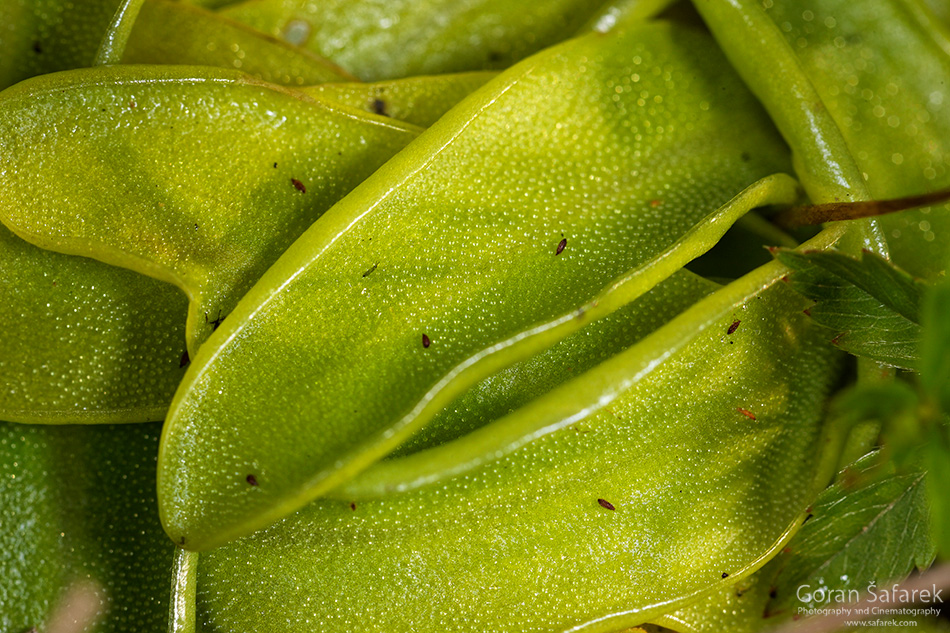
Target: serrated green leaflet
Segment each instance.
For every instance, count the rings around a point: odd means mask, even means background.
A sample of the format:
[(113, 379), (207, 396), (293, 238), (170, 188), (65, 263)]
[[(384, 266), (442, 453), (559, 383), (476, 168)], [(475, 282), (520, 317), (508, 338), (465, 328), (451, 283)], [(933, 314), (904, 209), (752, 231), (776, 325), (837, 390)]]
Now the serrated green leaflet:
[(834, 344), (854, 354), (898, 367), (913, 369), (918, 364), (921, 333), (919, 311), (923, 285), (876, 255), (866, 252), (859, 261), (837, 252), (819, 252), (801, 253), (784, 250), (777, 253), (778, 259), (795, 271), (788, 279), (795, 289), (817, 302), (808, 312), (816, 322), (832, 330)]
[(878, 455), (870, 455), (844, 470), (836, 483), (821, 494), (811, 510), (813, 516), (791, 542), (787, 553), (782, 555), (779, 564), (782, 568), (775, 581), (775, 596), (769, 606), (769, 612), (792, 611), (799, 606), (813, 607), (826, 606), (830, 591), (853, 596), (867, 590), (871, 583), (883, 588), (885, 582), (902, 578), (915, 568), (924, 569), (932, 562), (935, 554), (926, 505), (925, 472), (896, 473), (887, 465), (878, 465)]
[[(260, 528), (288, 513), (383, 456), (476, 381), (547, 346), (638, 296), (715, 243), (730, 224), (755, 205), (796, 199), (796, 185), (786, 175), (757, 179), (787, 167), (785, 149), (735, 76), (722, 73), (723, 61), (704, 34), (669, 24), (583, 37), (527, 60), (472, 94), (320, 220), (268, 272), (191, 366), (170, 414), (160, 460), (162, 513), (171, 536), (191, 548), (202, 549)], [(261, 485), (249, 487), (244, 478), (252, 473)], [(282, 403), (279, 420), (272, 415), (275, 400)]]
[(137, 422), (162, 420), (183, 372), (182, 361), (187, 300), (178, 289), (158, 281), (92, 260), (46, 251), (26, 243), (0, 226), (0, 373), (0, 419), (37, 423), (74, 423)]
[(223, 9), (221, 14), (314, 52), (335, 62), (362, 80), (371, 81), (409, 76), (504, 68), (533, 53), (573, 35), (600, 4), (589, 0), (551, 0), (541, 3), (512, 2), (508, 0), (479, 0), (463, 3), (451, 0), (246, 0)]
[(304, 92), (314, 96), (342, 103), (352, 107), (401, 120), (423, 127), (428, 127), (463, 98), (495, 76), (493, 72), (472, 72), (457, 74), (417, 77), (373, 83), (328, 83), (300, 88)]
[[(458, 630), (527, 631), (613, 631), (645, 621), (725, 582), (724, 577), (752, 572), (783, 539), (815, 488), (813, 462), (819, 451), (820, 407), (834, 373), (835, 355), (814, 333), (798, 308), (804, 302), (779, 281), (783, 269), (772, 264), (711, 295), (637, 345), (540, 398), (560, 410), (563, 427), (461, 477), (386, 499), (356, 503), (319, 501), (261, 533), (202, 555), (199, 567), (199, 620), (213, 631), (309, 630), (317, 623), (325, 631)], [(744, 327), (725, 340), (734, 314), (742, 314)], [(511, 415), (535, 416), (545, 406), (532, 405)]]
[[(935, 23), (918, 0), (888, 0), (869, 4), (846, 0), (774, 0), (766, 12), (777, 25), (805, 71), (825, 107), (841, 131), (859, 170), (865, 175), (868, 191), (873, 198), (885, 199), (934, 191), (950, 186), (950, 94), (945, 80), (950, 72), (950, 40), (946, 30)], [(950, 207), (943, 205), (878, 218), (895, 261), (913, 274), (931, 278), (940, 272), (950, 257)]]
[(163, 534), (155, 506), (155, 458), (160, 426), (155, 424), (113, 427), (43, 427), (0, 422), (0, 570), (0, 631), (50, 630), (50, 621), (62, 606), (61, 600), (66, 589), (80, 583), (96, 588), (98, 625), (81, 630), (96, 633), (163, 630), (168, 612), (168, 579), (174, 547)]
[[(237, 72), (200, 67), (110, 66), (53, 75), (26, 81), (0, 94), (0, 172), (8, 192), (0, 202), (0, 219), (18, 235), (44, 248), (89, 256), (177, 284), (190, 297), (187, 334), (190, 355), (283, 250), (333, 203), (416, 136), (418, 128), (317, 101), (305, 95), (259, 82)], [(202, 133), (202, 143), (188, 142), (195, 133)]]
[(300, 49), (235, 22), (184, 3), (167, 0), (146, 0), (131, 35), (122, 59), (124, 63), (203, 65), (237, 69), (271, 83), (297, 86), (321, 83), (327, 81), (345, 81), (351, 78), (346, 72), (313, 53)]

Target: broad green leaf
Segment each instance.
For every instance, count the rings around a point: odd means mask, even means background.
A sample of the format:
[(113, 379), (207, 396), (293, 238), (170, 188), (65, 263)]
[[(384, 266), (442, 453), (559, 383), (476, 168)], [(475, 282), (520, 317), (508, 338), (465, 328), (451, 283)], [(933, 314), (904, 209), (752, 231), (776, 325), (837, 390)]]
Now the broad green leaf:
[(327, 208), (417, 135), (417, 128), (315, 100), (300, 93), (265, 84), (237, 72), (195, 67), (111, 66), (54, 75), (28, 80), (0, 94), (0, 172), (7, 192), (0, 203), (0, 219), (18, 235), (44, 248), (93, 257), (177, 284), (191, 299), (186, 330), (190, 355), (285, 248)]
[(655, 619), (654, 623), (679, 633), (756, 633), (770, 629), (780, 622), (782, 618), (770, 617), (766, 610), (772, 588), (772, 582), (777, 571), (777, 562), (774, 558), (767, 565), (750, 576), (738, 580), (735, 584), (715, 591), (695, 602), (674, 612), (665, 614)]
[(295, 86), (321, 83), (327, 81), (347, 81), (351, 77), (341, 69), (313, 53), (293, 46), (215, 14), (181, 2), (166, 0), (146, 0), (121, 61), (132, 64), (170, 64), (215, 66), (239, 70), (268, 82)]
[(911, 369), (917, 368), (921, 333), (919, 307), (923, 285), (876, 255), (866, 252), (859, 261), (837, 252), (800, 253), (791, 251), (778, 251), (777, 258), (795, 271), (788, 280), (797, 291), (818, 302), (808, 310), (814, 320), (834, 332), (832, 342), (850, 353), (899, 367)]
[(176, 387), (183, 375), (184, 329), (188, 301), (177, 288), (141, 275), (89, 259), (42, 250), (23, 241), (0, 226), (0, 363), (0, 419), (20, 422), (65, 423), (140, 422), (162, 420)]
[(57, 427), (24, 425), (1, 422), (0, 427), (0, 570), (0, 631), (45, 631), (66, 590), (80, 582), (97, 588), (104, 601), (97, 606), (100, 614), (97, 627), (83, 630), (93, 633), (163, 630), (167, 619), (169, 590), (168, 579), (174, 548), (164, 535), (156, 513), (154, 464), (160, 429), (158, 424), (111, 427)]
[(497, 74), (490, 72), (471, 72), (451, 75), (416, 77), (373, 83), (327, 83), (301, 88), (302, 91), (315, 97), (339, 102), (355, 108), (390, 117), (427, 128), (462, 99)]
[[(160, 461), (161, 510), (169, 533), (190, 548), (203, 549), (257, 529), (294, 510), (387, 453), (475, 382), (542, 349), (643, 293), (715, 243), (731, 222), (754, 206), (795, 198), (799, 192), (787, 176), (755, 180), (787, 167), (785, 150), (758, 108), (703, 33), (663, 24), (580, 38), (530, 58), (473, 93), (326, 215), (273, 266), (194, 361), (171, 410)], [(248, 490), (249, 473), (260, 483)]]
[(0, 5), (0, 90), (27, 78), (56, 71), (90, 66), (118, 7), (122, 4), (122, 0), (86, 0), (82, 2), (63, 0), (4, 0)]
[(872, 454), (843, 471), (837, 482), (820, 495), (810, 512), (813, 516), (790, 543), (786, 553), (780, 555), (782, 569), (775, 581), (775, 595), (768, 608), (770, 613), (793, 612), (799, 607), (813, 608), (825, 605), (823, 599), (832, 590), (835, 596), (854, 596), (869, 589), (871, 583), (883, 588), (884, 583), (904, 577), (915, 568), (924, 569), (932, 562), (935, 554), (927, 508), (926, 476), (924, 472), (897, 473)]
[[(280, 630), (368, 631), (612, 631), (647, 621), (758, 567), (782, 543), (813, 492), (822, 403), (833, 379), (836, 353), (823, 344), (800, 311), (804, 301), (779, 281), (783, 269), (773, 263), (702, 301), (631, 348), (495, 423), (502, 434), (547, 413), (562, 422), (560, 429), (457, 478), (400, 495), (355, 504), (320, 500), (262, 532), (201, 555), (198, 586), (199, 619), (206, 629), (223, 633)], [(738, 313), (744, 319), (730, 346), (723, 336)]]
[(863, 180), (840, 129), (825, 109), (806, 72), (783, 37), (780, 29), (774, 25), (758, 0), (735, 0), (731, 2), (698, 2), (694, 3), (730, 62), (767, 109), (772, 119), (792, 149), (796, 174), (812, 201), (817, 203), (866, 199), (868, 194)]
[[(950, 89), (946, 83), (950, 72), (950, 40), (945, 29), (940, 28), (922, 11), (919, 0), (884, 0), (872, 3), (843, 0), (773, 0), (767, 11), (792, 49), (821, 98), (823, 104), (841, 130), (860, 171), (866, 175), (868, 192), (876, 199), (887, 199), (950, 188)], [(895, 262), (916, 276), (933, 277), (950, 261), (950, 206), (942, 205), (878, 218)]]
[[(391, 458), (411, 454), (426, 448), (432, 448), (461, 437), (502, 417), (628, 348), (649, 333), (667, 322), (719, 286), (685, 271), (679, 271), (637, 300), (600, 319), (532, 357), (495, 373), (476, 384), (435, 416), (432, 421), (393, 452)], [(384, 460), (345, 484), (341, 490), (333, 491), (334, 495), (350, 496), (385, 471), (399, 469), (399, 461)], [(413, 459), (431, 464), (429, 452), (418, 456)], [(380, 488), (386, 484), (377, 483), (373, 487)]]
[(478, 0), (461, 3), (453, 0), (246, 0), (220, 10), (221, 14), (332, 60), (362, 80), (369, 81), (423, 75), (505, 68), (513, 63), (574, 34), (601, 3), (588, 0), (552, 0), (526, 3), (507, 0)]

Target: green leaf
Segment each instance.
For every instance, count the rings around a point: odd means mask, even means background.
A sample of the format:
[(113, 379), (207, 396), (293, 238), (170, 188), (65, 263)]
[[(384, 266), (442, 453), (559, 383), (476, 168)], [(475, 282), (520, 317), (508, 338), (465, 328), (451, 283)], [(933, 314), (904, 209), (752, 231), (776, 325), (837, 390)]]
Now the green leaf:
[(918, 363), (921, 334), (919, 308), (924, 285), (876, 255), (866, 252), (859, 261), (837, 252), (818, 252), (800, 253), (781, 249), (776, 254), (777, 258), (795, 271), (789, 278), (792, 287), (818, 303), (808, 311), (816, 322), (836, 332), (833, 343), (850, 353), (902, 368), (915, 369)]
[(731, 633), (756, 633), (773, 627), (783, 619), (776, 617), (767, 618), (766, 607), (770, 599), (771, 583), (778, 569), (777, 560), (773, 559), (767, 565), (750, 576), (739, 579), (732, 585), (712, 592), (690, 605), (654, 619), (653, 623), (681, 633), (720, 633), (724, 631)]
[(924, 569), (932, 562), (935, 552), (927, 508), (926, 474), (922, 472), (896, 473), (891, 466), (880, 464), (876, 454), (871, 454), (843, 471), (838, 481), (821, 494), (811, 510), (812, 517), (789, 544), (787, 554), (783, 554), (783, 567), (775, 582), (775, 596), (768, 610), (771, 614), (785, 610), (790, 613), (799, 607), (812, 608), (825, 605), (813, 596), (819, 590), (841, 592), (865, 592), (872, 582), (879, 586), (907, 575), (915, 568)]
[(417, 77), (372, 83), (328, 83), (301, 88), (302, 91), (315, 97), (335, 101), (351, 107), (390, 117), (423, 127), (428, 127), (466, 96), (495, 76), (493, 72), (471, 72), (458, 74)]
[(927, 393), (942, 409), (946, 413), (950, 414), (950, 317), (950, 283), (944, 280), (931, 288), (925, 298), (923, 308), (923, 325), (920, 352), (920, 372), (919, 379), (922, 387)]
[[(471, 630), (511, 631), (538, 630), (613, 631), (649, 620), (729, 581), (723, 577), (751, 573), (785, 540), (787, 531), (815, 491), (814, 460), (819, 452), (822, 402), (833, 379), (836, 354), (824, 345), (800, 311), (803, 301), (779, 281), (783, 269), (773, 263), (703, 300), (630, 349), (557, 388), (492, 426), (501, 434), (542, 427), (545, 415), (561, 426), (495, 461), (484, 462), (463, 476), (377, 501), (355, 502), (319, 500), (263, 532), (202, 554), (198, 583), (199, 617), (209, 631), (310, 631), (316, 622), (324, 631)], [(734, 315), (741, 315), (742, 327), (725, 340)]]
[(574, 34), (598, 7), (599, 3), (586, 0), (551, 0), (541, 3), (525, 3), (506, 0), (478, 0), (461, 4), (454, 0), (392, 0), (382, 3), (370, 0), (246, 0), (223, 9), (221, 14), (332, 60), (362, 80), (369, 81), (412, 76), (504, 68)]
[[(797, 186), (784, 175), (755, 181), (787, 166), (785, 150), (756, 105), (702, 33), (668, 24), (584, 37), (549, 50), (504, 73), (467, 98), (326, 215), (273, 266), (194, 361), (170, 413), (160, 461), (162, 512), (170, 534), (190, 548), (203, 549), (257, 529), (296, 509), (383, 456), (476, 382), (543, 349), (639, 296), (715, 243), (729, 225), (753, 206), (797, 197)], [(245, 475), (254, 474), (260, 484), (249, 491)]]
[(0, 420), (40, 423), (78, 423), (138, 422), (162, 420), (183, 373), (184, 329), (188, 301), (179, 290), (167, 284), (92, 260), (46, 251), (26, 243), (0, 225), (0, 353)]
[(160, 429), (158, 424), (111, 427), (45, 427), (0, 422), (0, 570), (0, 631), (46, 630), (51, 618), (60, 607), (63, 592), (79, 583), (95, 587), (104, 601), (98, 605), (98, 625), (84, 631), (91, 633), (164, 630), (168, 611), (168, 577), (174, 548), (163, 533), (156, 513), (154, 464)]
[(160, 64), (201, 65), (237, 69), (270, 83), (297, 86), (333, 81), (347, 81), (353, 79), (350, 75), (327, 60), (309, 51), (303, 50), (215, 14), (184, 3), (168, 0), (146, 0), (122, 59), (123, 63), (136, 64)]
[(29, 77), (57, 71), (89, 66), (93, 61), (103, 37), (118, 7), (122, 4), (122, 0), (87, 0), (80, 2), (65, 0), (14, 0), (0, 2), (0, 90)]
[[(494, 373), (472, 387), (433, 417), (432, 421), (390, 454), (391, 458), (411, 454), (458, 439), (499, 419), (628, 348), (720, 286), (685, 271), (678, 271), (643, 296), (604, 318), (596, 321), (530, 358)], [(384, 471), (403, 471), (401, 477), (406, 478), (407, 460), (387, 459), (376, 464), (330, 494), (349, 498), (367, 493), (358, 491), (369, 486), (377, 490), (397, 486), (390, 481), (382, 482)], [(413, 457), (412, 461), (429, 469), (434, 465), (433, 452), (426, 451)], [(453, 453), (453, 449), (447, 446), (437, 452)], [(482, 434), (492, 435), (493, 431), (485, 429)], [(457, 459), (456, 453), (449, 461)]]
[[(865, 173), (868, 192), (875, 199), (890, 199), (950, 188), (950, 96), (946, 82), (950, 72), (950, 38), (923, 10), (918, 0), (884, 0), (871, 6), (850, 0), (774, 0), (765, 12), (777, 26), (819, 95), (821, 103), (837, 124), (861, 173)], [(877, 218), (894, 262), (917, 277), (934, 278), (950, 260), (950, 205), (941, 205)]]
[[(260, 82), (237, 72), (198, 67), (112, 66), (51, 75), (22, 82), (0, 94), (0, 160), (9, 167), (4, 173), (5, 195), (0, 203), (0, 220), (20, 236), (44, 248), (96, 258), (176, 284), (191, 298), (186, 335), (192, 359), (198, 346), (228, 314), (241, 296), (298, 236), (331, 205), (417, 135), (418, 128), (317, 101), (302, 94)], [(201, 142), (189, 142), (199, 134)]]

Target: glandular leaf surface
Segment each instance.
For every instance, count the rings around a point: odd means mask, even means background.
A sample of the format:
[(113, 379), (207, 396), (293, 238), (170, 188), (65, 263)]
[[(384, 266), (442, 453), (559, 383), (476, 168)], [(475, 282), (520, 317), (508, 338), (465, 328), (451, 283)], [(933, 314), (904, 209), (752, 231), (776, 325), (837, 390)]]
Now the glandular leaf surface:
[(6, 0), (0, 4), (0, 90), (24, 79), (46, 73), (92, 65), (101, 41), (118, 7), (122, 4), (122, 0), (87, 0), (80, 2), (65, 0)]
[(160, 431), (160, 424), (116, 426), (38, 426), (0, 422), (0, 570), (0, 631), (53, 630), (49, 623), (57, 618), (75, 627), (64, 611), (64, 598), (70, 592), (92, 601), (91, 613), (97, 624), (81, 630), (93, 633), (164, 630), (168, 612), (169, 578), (174, 548), (162, 532), (155, 506), (155, 457)]
[(291, 43), (308, 49), (335, 62), (364, 81), (370, 81), (419, 75), (505, 68), (514, 62), (572, 35), (597, 8), (599, 3), (586, 0), (552, 0), (541, 3), (511, 2), (507, 0), (479, 0), (462, 3), (452, 0), (249, 0), (223, 8), (222, 14)]
[(352, 78), (348, 73), (312, 52), (299, 48), (248, 27), (186, 3), (169, 0), (145, 0), (122, 58), (123, 63), (203, 65), (237, 69), (271, 83), (297, 86), (315, 84), (327, 81), (345, 81)]
[(0, 204), (0, 219), (18, 235), (44, 248), (92, 257), (175, 283), (189, 296), (188, 343), (191, 355), (274, 260), (330, 206), (417, 135), (418, 128), (317, 101), (305, 95), (263, 83), (235, 71), (200, 67), (122, 65), (73, 71), (31, 79), (0, 95), (0, 170), (7, 192)]
[(186, 365), (184, 332), (188, 300), (177, 288), (142, 275), (93, 260), (44, 250), (25, 242), (0, 225), (0, 365), (0, 420), (37, 423), (71, 423), (138, 422), (162, 420)]
[(372, 83), (327, 83), (301, 88), (306, 93), (341, 103), (376, 114), (387, 116), (423, 127), (428, 127), (437, 120), (463, 98), (494, 77), (496, 73), (485, 71), (454, 74), (416, 77)]
[[(728, 218), (756, 203), (726, 204), (749, 185), (749, 199), (766, 202), (772, 186), (789, 178), (752, 182), (788, 167), (786, 148), (707, 36), (666, 23), (646, 27), (585, 36), (527, 60), (473, 93), (314, 225), (267, 273), (196, 359), (171, 410), (160, 460), (160, 495), (165, 525), (175, 541), (200, 550), (255, 530), (294, 510), (388, 452), (474, 382), (523, 357), (505, 355), (531, 327), (541, 336), (550, 323), (586, 324), (581, 307), (628, 270), (643, 268), (637, 292), (643, 293), (689, 260), (666, 257), (682, 238), (711, 246), (726, 227), (706, 219), (723, 207)], [(247, 486), (246, 475), (254, 474), (260, 486)]]
[[(570, 424), (468, 474), (404, 494), (359, 503), (319, 500), (266, 530), (200, 556), (198, 589), (199, 617), (208, 630), (224, 633), (274, 630), (387, 631), (407, 629), (449, 631), (616, 631), (648, 620), (756, 568), (783, 539), (815, 490), (813, 461), (818, 456), (822, 402), (833, 379), (836, 356), (801, 313), (802, 299), (780, 282), (781, 268), (772, 265), (711, 295), (633, 347), (495, 424), (508, 426), (549, 406), (575, 412)], [(742, 319), (742, 328), (726, 334), (734, 318)]]
[[(870, 5), (842, 0), (777, 0), (770, 4), (766, 14), (778, 25), (844, 137), (859, 169), (864, 173), (870, 195), (879, 200), (936, 191), (950, 186), (950, 91), (945, 80), (950, 72), (950, 42), (945, 27), (936, 24), (917, 0), (905, 1), (887, 0)], [(931, 278), (943, 270), (950, 256), (950, 206), (944, 204), (878, 218), (895, 262), (913, 274)]]

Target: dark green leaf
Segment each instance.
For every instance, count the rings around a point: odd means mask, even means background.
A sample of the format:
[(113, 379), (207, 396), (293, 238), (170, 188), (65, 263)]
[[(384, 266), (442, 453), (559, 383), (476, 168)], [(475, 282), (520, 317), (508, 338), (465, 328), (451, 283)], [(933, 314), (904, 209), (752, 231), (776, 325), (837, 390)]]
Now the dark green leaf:
[(918, 306), (924, 285), (876, 255), (865, 253), (860, 261), (836, 252), (815, 252), (801, 253), (783, 249), (776, 252), (777, 258), (795, 272), (788, 278), (793, 288), (818, 303), (808, 311), (816, 322), (834, 331), (833, 342), (841, 348), (854, 354), (899, 367), (913, 369), (918, 363), (921, 332)]
[(799, 607), (827, 606), (814, 598), (815, 590), (864, 592), (872, 582), (878, 585), (907, 576), (914, 568), (925, 569), (936, 556), (927, 507), (926, 474), (922, 472), (898, 474), (889, 466), (879, 464), (877, 454), (871, 454), (843, 471), (838, 481), (821, 494), (811, 510), (812, 517), (789, 544), (782, 569), (775, 581), (775, 597), (768, 607), (771, 614), (780, 611), (792, 612)]

